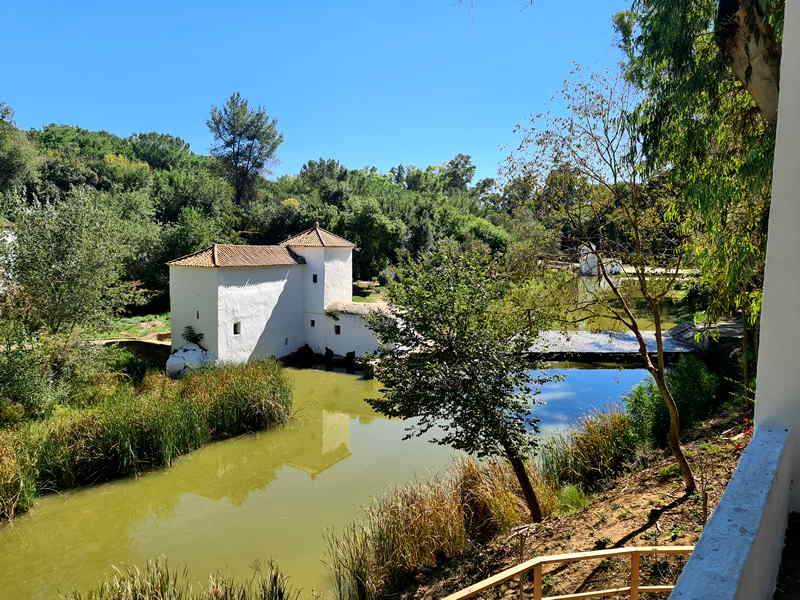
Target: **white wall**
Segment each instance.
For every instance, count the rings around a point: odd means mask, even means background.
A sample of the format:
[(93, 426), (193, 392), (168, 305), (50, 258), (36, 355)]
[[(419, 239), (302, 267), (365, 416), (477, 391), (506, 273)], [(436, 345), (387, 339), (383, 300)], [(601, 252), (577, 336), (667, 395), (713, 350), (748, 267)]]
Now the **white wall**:
[[(325, 249), (316, 247), (291, 247), (291, 250), (304, 257), (306, 261), (303, 285), (304, 291), (304, 310), (308, 312), (323, 313), (325, 308), (324, 298), (325, 280)], [(313, 275), (317, 274), (317, 283), (313, 283)]]
[(759, 426), (740, 460), (737, 468), (671, 594), (669, 600), (767, 600), (772, 598), (780, 562), (787, 519), (792, 472), (790, 434), (786, 428)]
[[(797, 365), (796, 351), (800, 337), (800, 204), (800, 100), (800, 2), (786, 2), (777, 132), (774, 162), (773, 189), (770, 212), (756, 390), (755, 419), (758, 424), (786, 424), (791, 426), (796, 436), (800, 430), (800, 369)], [(800, 486), (794, 486), (792, 502), (792, 510), (800, 510)], [(800, 456), (793, 454), (792, 460), (796, 474), (800, 463)]]
[(204, 334), (203, 345), (211, 354), (218, 355), (217, 289), (218, 281), (218, 270), (209, 268), (170, 266), (170, 304), (172, 349), (178, 348), (186, 343), (182, 336), (185, 326), (190, 325), (199, 333)]
[(332, 302), (352, 302), (352, 248), (326, 248), (325, 252), (324, 307), (328, 307)]
[[(298, 265), (235, 269), (219, 269), (219, 311), (218, 315), (219, 349), (218, 356), (221, 361), (240, 363), (255, 358), (270, 356), (283, 356), (304, 345), (303, 308), (304, 280), (308, 266)], [(238, 335), (234, 333), (234, 322), (240, 323), (240, 331)]]
[[(327, 346), (338, 355), (344, 355), (348, 352), (355, 351), (357, 356), (369, 353), (375, 352), (377, 348), (377, 341), (374, 335), (369, 329), (365, 320), (361, 316), (342, 313), (337, 313), (338, 321), (326, 313), (305, 313), (306, 329), (306, 341), (315, 352), (322, 354)], [(341, 328), (339, 336), (334, 332), (337, 325)], [(313, 318), (316, 327), (310, 327), (310, 322)]]

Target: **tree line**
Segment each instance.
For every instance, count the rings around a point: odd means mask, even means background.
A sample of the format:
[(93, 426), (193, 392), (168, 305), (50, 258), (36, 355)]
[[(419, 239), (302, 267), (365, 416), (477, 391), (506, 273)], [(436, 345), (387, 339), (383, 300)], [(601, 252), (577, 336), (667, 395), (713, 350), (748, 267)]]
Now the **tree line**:
[(209, 155), (194, 154), (186, 141), (169, 133), (145, 132), (124, 137), (57, 123), (24, 132), (15, 126), (13, 109), (5, 104), (0, 104), (0, 208), (3, 217), (16, 225), (19, 240), (28, 240), (10, 274), (27, 298), (36, 297), (39, 308), (27, 312), (31, 322), (57, 329), (98, 317), (98, 310), (75, 310), (73, 316), (63, 315), (63, 291), (48, 287), (45, 282), (82, 283), (74, 290), (83, 305), (121, 309), (144, 304), (146, 310), (160, 310), (168, 306), (168, 261), (215, 243), (274, 244), (315, 223), (355, 242), (359, 249), (354, 256), (355, 278), (388, 277), (400, 253), (416, 255), (447, 239), (462, 245), (476, 244), (494, 251), (505, 250), (512, 236), (499, 218), (493, 199), (494, 180), (474, 181), (475, 167), (468, 155), (460, 154), (442, 164), (422, 168), (401, 164), (382, 174), (375, 166), (350, 170), (334, 159), (308, 160), (297, 174), (269, 178), (283, 139), (277, 123), (262, 107), (253, 107), (238, 94), (232, 94), (221, 107), (212, 106), (207, 123), (215, 141)]

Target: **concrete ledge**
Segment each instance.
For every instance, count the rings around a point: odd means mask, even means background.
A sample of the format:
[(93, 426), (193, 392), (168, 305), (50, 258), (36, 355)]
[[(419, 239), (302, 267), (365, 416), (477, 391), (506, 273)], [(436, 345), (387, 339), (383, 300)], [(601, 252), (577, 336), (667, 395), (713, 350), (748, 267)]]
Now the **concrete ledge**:
[(734, 474), (670, 596), (671, 600), (765, 600), (772, 597), (780, 562), (788, 516), (791, 479), (791, 453), (787, 450), (790, 440), (789, 427), (759, 425)]

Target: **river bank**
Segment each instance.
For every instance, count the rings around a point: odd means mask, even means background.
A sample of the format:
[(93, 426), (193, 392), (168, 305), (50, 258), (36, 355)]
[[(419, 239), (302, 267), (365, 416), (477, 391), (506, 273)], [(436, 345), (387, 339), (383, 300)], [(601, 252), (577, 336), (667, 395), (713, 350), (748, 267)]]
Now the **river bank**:
[[(556, 506), (542, 523), (519, 526), (500, 533), (488, 541), (473, 543), (460, 555), (430, 567), (417, 570), (403, 588), (393, 591), (392, 597), (407, 600), (427, 600), (444, 597), (532, 557), (561, 554), (627, 546), (692, 545), (698, 540), (704, 525), (717, 504), (736, 466), (740, 452), (747, 441), (749, 407), (742, 407), (699, 423), (687, 434), (686, 451), (694, 466), (700, 487), (698, 493), (686, 496), (672, 457), (661, 451), (652, 450), (632, 456), (621, 475), (610, 480), (581, 506)], [(552, 566), (544, 570), (544, 595), (555, 595), (576, 593), (625, 585), (630, 574), (627, 558)], [(683, 558), (642, 557), (642, 585), (673, 584), (683, 564)], [(515, 582), (500, 590), (500, 597), (516, 598), (517, 588)], [(667, 594), (655, 594), (654, 598), (666, 598)]]
[[(294, 397), (294, 418), (282, 427), (205, 446), (175, 461), (169, 469), (150, 471), (134, 479), (125, 479), (40, 498), (29, 513), (0, 528), (0, 545), (11, 550), (0, 557), (0, 587), (19, 600), (57, 597), (58, 591), (88, 590), (107, 577), (113, 565), (141, 567), (147, 560), (166, 555), (172, 565), (188, 567), (196, 585), (204, 584), (207, 574), (222, 570), (241, 578), (250, 576), (252, 562), (273, 560), (307, 596), (313, 590), (332, 591), (332, 583), (324, 563), (327, 531), (352, 521), (370, 500), (397, 486), (441, 472), (452, 464), (453, 451), (421, 440), (403, 441), (403, 422), (379, 417), (363, 400), (378, 393), (379, 383), (336, 371), (285, 369)], [(543, 429), (549, 433), (561, 431), (589, 411), (610, 407), (646, 375), (642, 370), (606, 365), (591, 370), (563, 364), (549, 366), (566, 378), (545, 388), (539, 398)]]

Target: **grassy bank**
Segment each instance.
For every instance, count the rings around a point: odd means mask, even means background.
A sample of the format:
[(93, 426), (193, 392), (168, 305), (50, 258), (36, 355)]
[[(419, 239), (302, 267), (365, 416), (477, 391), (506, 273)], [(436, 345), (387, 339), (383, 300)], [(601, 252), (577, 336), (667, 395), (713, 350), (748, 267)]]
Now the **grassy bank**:
[[(328, 563), (339, 600), (368, 600), (397, 592), (412, 583), (419, 572), (433, 568), (446, 560), (460, 555), (472, 548), (529, 521), (529, 514), (516, 478), (509, 464), (501, 460), (480, 462), (469, 458), (460, 458), (444, 476), (428, 481), (418, 481), (395, 489), (366, 508), (361, 519), (329, 535)], [(545, 516), (568, 513), (582, 509), (587, 501), (584, 490), (595, 489), (625, 470), (636, 445), (628, 415), (618, 412), (590, 414), (574, 431), (549, 439), (542, 449), (542, 460), (529, 462), (528, 468)]]
[(177, 457), (212, 441), (267, 428), (287, 421), (291, 411), (291, 387), (275, 360), (265, 360), (244, 365), (216, 367), (177, 381), (160, 374), (147, 374), (138, 385), (117, 381), (92, 388), (90, 403), (85, 406), (75, 405), (57, 406), (47, 418), (25, 421), (0, 432), (0, 516), (8, 518), (28, 508), (37, 495), (136, 474), (151, 468), (169, 465)]
[(61, 597), (65, 600), (296, 600), (299, 596), (299, 592), (294, 590), (287, 579), (273, 563), (268, 563), (265, 568), (256, 568), (252, 577), (245, 580), (238, 580), (222, 573), (211, 574), (206, 588), (193, 588), (187, 569), (171, 569), (166, 560), (150, 561), (141, 569), (133, 567), (125, 569), (115, 569), (113, 576), (86, 595), (77, 592)]

